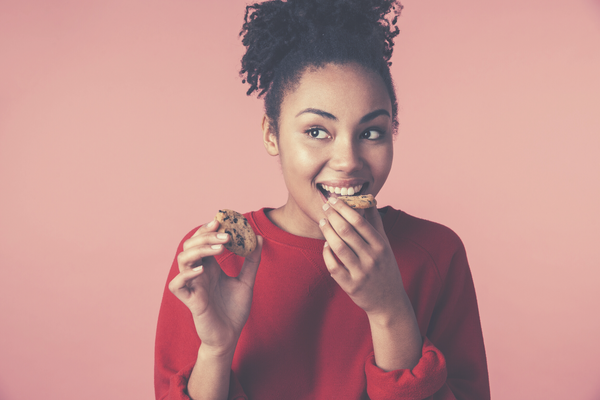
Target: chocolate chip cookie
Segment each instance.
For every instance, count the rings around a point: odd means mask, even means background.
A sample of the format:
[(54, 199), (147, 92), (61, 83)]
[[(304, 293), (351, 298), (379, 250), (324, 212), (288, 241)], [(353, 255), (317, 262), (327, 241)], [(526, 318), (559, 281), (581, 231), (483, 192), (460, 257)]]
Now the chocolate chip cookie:
[(350, 196), (338, 196), (337, 199), (344, 201), (348, 205), (353, 208), (360, 209), (364, 209), (372, 207), (376, 207), (377, 203), (373, 195), (367, 194), (368, 195)]
[(257, 244), (257, 238), (252, 228), (245, 217), (241, 214), (233, 210), (223, 209), (218, 212), (215, 218), (220, 224), (218, 232), (229, 234), (231, 238), (229, 242), (224, 244), (225, 248), (234, 253), (243, 257), (245, 257), (255, 249)]

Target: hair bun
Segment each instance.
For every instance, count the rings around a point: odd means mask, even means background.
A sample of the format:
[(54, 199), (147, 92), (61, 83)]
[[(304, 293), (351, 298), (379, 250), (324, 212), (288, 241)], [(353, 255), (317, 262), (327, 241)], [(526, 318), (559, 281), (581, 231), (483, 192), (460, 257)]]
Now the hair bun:
[(330, 42), (329, 48), (344, 38), (354, 38), (370, 48), (374, 57), (389, 63), (393, 49), (393, 39), (398, 33), (396, 22), (402, 7), (396, 0), (289, 0), (285, 2), (280, 0), (272, 0), (247, 6), (244, 24), (240, 34), (247, 51), (242, 60), (242, 68), (240, 73), (250, 85), (247, 95), (259, 89), (259, 97), (268, 90), (277, 67), (289, 53), (302, 49), (311, 49), (323, 41)]

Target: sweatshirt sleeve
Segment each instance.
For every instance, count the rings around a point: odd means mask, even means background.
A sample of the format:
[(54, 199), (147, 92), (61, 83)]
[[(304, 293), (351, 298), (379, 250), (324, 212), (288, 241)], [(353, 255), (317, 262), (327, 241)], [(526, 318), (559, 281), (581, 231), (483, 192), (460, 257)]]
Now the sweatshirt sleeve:
[(367, 392), (371, 400), (395, 399), (418, 400), (428, 399), (435, 400), (485, 400), (490, 399), (489, 383), (485, 351), (475, 291), (464, 248), (461, 242), (448, 267), (440, 271), (442, 285), (426, 335), (423, 339), (422, 357), (417, 365), (411, 370), (398, 370), (386, 372), (376, 366), (373, 354), (366, 361)]
[[(168, 289), (168, 284), (179, 272), (176, 256), (167, 278), (159, 313), (155, 344), (155, 369), (154, 373), (155, 395), (157, 400), (190, 400), (187, 391), (187, 384), (197, 358), (200, 342), (189, 309)], [(247, 399), (239, 382), (232, 371), (230, 379), (229, 400), (235, 400)], [(178, 248), (176, 255), (183, 251), (183, 242), (193, 235), (197, 228), (184, 237)]]

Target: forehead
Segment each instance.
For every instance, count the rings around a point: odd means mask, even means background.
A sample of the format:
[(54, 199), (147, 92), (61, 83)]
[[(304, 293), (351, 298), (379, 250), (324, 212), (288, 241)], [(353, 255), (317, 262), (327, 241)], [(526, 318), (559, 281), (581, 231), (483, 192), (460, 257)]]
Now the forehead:
[(382, 78), (375, 72), (356, 64), (328, 64), (322, 67), (309, 67), (302, 74), (297, 84), (285, 95), (281, 108), (281, 117), (285, 118), (307, 108), (317, 108), (328, 112), (339, 117), (349, 117), (354, 114), (364, 115), (376, 109), (387, 109), (391, 116), (391, 101)]

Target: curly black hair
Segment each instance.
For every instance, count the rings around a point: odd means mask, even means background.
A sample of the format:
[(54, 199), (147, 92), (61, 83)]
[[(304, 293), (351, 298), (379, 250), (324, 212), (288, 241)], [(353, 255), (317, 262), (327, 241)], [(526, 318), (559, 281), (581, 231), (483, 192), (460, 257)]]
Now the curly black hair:
[(308, 67), (322, 67), (329, 63), (342, 64), (353, 62), (378, 73), (386, 85), (392, 104), (393, 127), (397, 127), (397, 101), (389, 68), (393, 49), (393, 40), (400, 32), (396, 25), (402, 6), (397, 0), (270, 0), (246, 6), (245, 22), (240, 33), (246, 52), (242, 59), (241, 75), (250, 86), (247, 95), (257, 91), (259, 97), (265, 95), (265, 112), (277, 133), (280, 107), (284, 95), (298, 83), (302, 73)]

